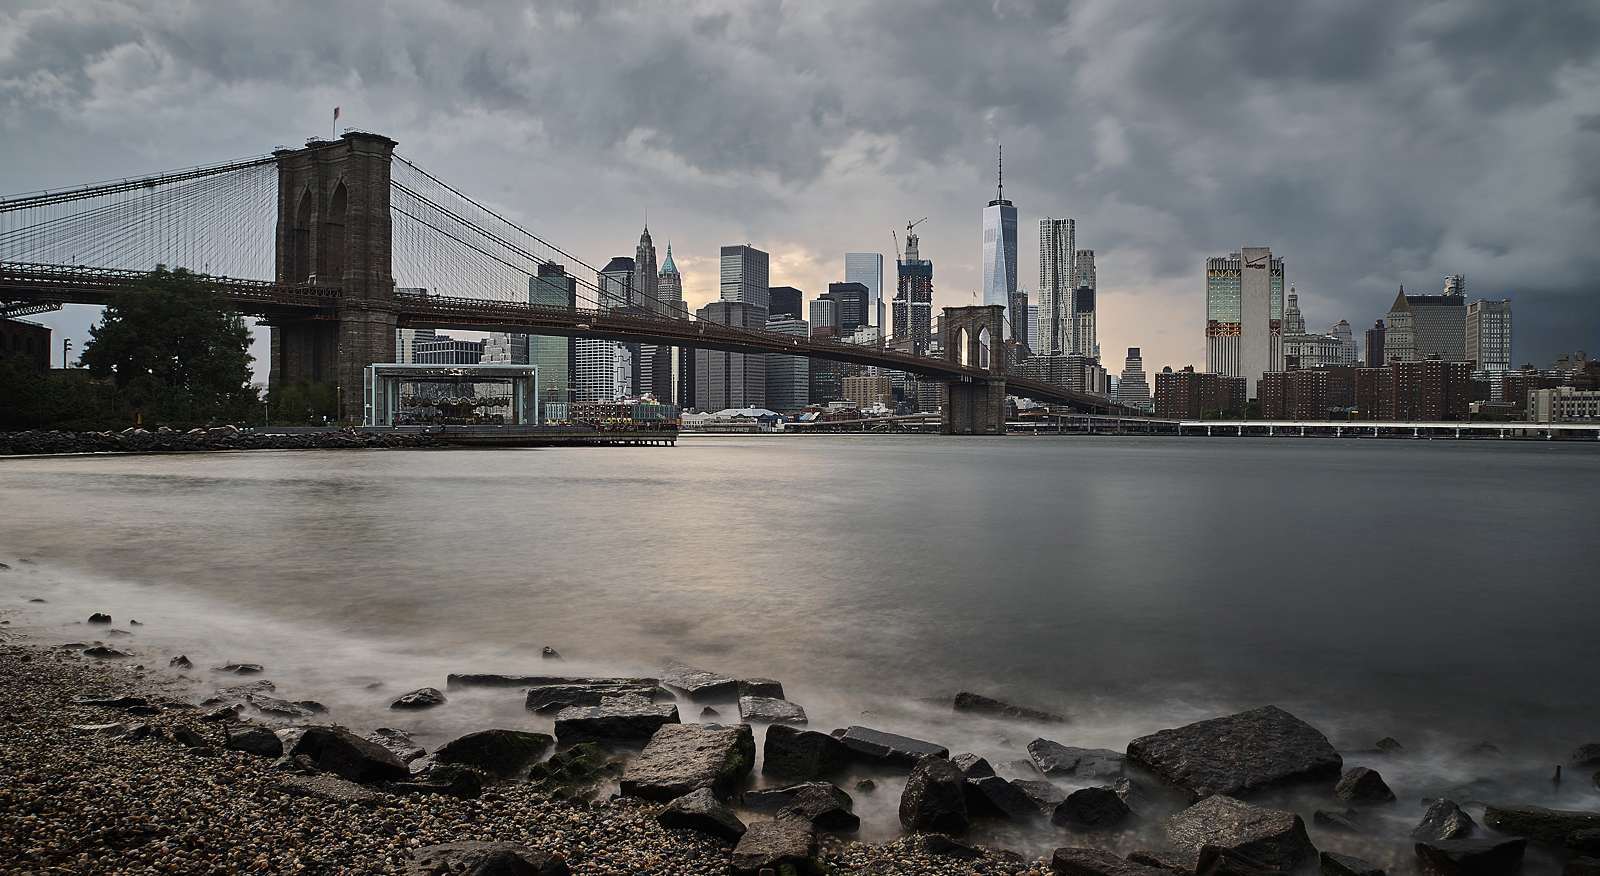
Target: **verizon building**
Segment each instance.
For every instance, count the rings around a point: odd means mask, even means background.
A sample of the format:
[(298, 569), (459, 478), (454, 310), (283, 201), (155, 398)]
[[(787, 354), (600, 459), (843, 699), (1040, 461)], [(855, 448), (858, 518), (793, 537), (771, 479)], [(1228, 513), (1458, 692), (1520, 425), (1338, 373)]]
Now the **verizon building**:
[(1207, 260), (1207, 371), (1212, 373), (1245, 378), (1248, 397), (1258, 399), (1258, 384), (1265, 373), (1285, 370), (1282, 343), (1282, 323), (1284, 307), (1284, 267), (1281, 260), (1272, 258), (1268, 247), (1243, 247), (1240, 251)]

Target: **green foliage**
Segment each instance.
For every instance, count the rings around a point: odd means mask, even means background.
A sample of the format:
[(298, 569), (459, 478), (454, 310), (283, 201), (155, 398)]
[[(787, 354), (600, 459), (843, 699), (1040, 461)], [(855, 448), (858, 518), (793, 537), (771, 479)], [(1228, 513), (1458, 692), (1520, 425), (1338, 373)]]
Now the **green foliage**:
[(337, 390), (334, 384), (308, 381), (299, 381), (272, 389), (269, 394), (272, 422), (279, 425), (322, 425), (324, 416), (331, 422), (337, 420), (339, 415)]
[(123, 428), (132, 423), (132, 413), (125, 413), (115, 388), (107, 383), (92, 381), (87, 371), (75, 370), (42, 373), (19, 359), (0, 361), (0, 431), (19, 431), (31, 429), (58, 429), (70, 431), (91, 431)]
[(260, 408), (256, 390), (250, 384), (249, 332), (241, 317), (232, 311), (205, 279), (182, 268), (170, 270), (160, 266), (133, 287), (114, 296), (99, 325), (92, 328), (81, 358), (92, 376), (112, 379), (124, 405), (131, 410), (148, 409), (144, 422), (195, 423), (214, 420), (244, 420)]

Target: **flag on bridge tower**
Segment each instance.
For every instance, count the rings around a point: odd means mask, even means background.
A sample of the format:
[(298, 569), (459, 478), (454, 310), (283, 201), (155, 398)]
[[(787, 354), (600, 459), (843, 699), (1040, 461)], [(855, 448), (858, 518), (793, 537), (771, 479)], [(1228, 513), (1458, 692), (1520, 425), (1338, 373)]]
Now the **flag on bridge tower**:
[(333, 114), (333, 118), (336, 123), (339, 118), (340, 114), (340, 107), (335, 107)]

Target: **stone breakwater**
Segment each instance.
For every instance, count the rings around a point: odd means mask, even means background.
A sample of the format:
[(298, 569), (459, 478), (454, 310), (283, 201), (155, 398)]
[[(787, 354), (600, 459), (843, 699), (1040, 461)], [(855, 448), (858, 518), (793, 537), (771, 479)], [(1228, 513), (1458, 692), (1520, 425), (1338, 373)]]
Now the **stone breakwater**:
[[(1080, 748), (1037, 737), (1013, 761), (998, 763), (923, 740), (856, 725), (826, 733), (807, 729), (805, 711), (773, 679), (739, 679), (670, 661), (654, 679), (451, 674), (444, 686), (395, 695), (395, 724), (473, 688), (520, 698), (531, 715), (553, 716), (556, 735), (508, 729), (473, 731), (426, 752), (401, 728), (351, 728), (331, 722), (342, 706), (287, 698), (255, 663), (198, 668), (186, 658), (132, 645), (107, 615), (95, 614), (85, 628), (107, 638), (45, 648), (0, 631), (0, 843), (7, 873), (60, 873), (569, 874), (954, 874), (1121, 876), (1422, 873), (1427, 874), (1600, 873), (1600, 812), (1561, 811), (1516, 803), (1515, 793), (1480, 780), (1405, 808), (1376, 768), (1351, 768), (1320, 731), (1280, 708), (1266, 706), (1141, 736), (1120, 751)], [(952, 721), (1022, 721), (1065, 734), (1070, 721), (964, 692), (950, 702)], [(896, 788), (901, 838), (876, 846), (852, 840), (862, 823), (855, 801)], [(1584, 781), (1600, 783), (1600, 744), (1580, 746), (1570, 766)], [(1052, 854), (1033, 858), (985, 840), (1009, 836), (1048, 840)], [(1403, 767), (1406, 749), (1387, 737), (1359, 756)], [(1489, 762), (1499, 753), (1485, 743), (1457, 756)]]
[(444, 446), (433, 437), (422, 435), (381, 435), (356, 431), (324, 432), (293, 434), (265, 434), (239, 430), (231, 425), (216, 428), (178, 431), (162, 427), (155, 430), (132, 428), (116, 432), (26, 431), (0, 434), (0, 455), (32, 455), (90, 453), (143, 453), (275, 449), (339, 449), (435, 447)]

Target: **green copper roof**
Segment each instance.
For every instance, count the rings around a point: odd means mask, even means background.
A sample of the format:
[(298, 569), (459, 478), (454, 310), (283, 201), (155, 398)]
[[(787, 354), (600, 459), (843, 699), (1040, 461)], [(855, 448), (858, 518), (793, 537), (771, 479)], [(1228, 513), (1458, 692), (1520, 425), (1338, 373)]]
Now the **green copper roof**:
[(663, 275), (668, 274), (674, 274), (678, 273), (672, 258), (671, 249), (671, 245), (669, 242), (665, 258), (660, 269), (659, 273)]

